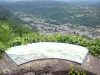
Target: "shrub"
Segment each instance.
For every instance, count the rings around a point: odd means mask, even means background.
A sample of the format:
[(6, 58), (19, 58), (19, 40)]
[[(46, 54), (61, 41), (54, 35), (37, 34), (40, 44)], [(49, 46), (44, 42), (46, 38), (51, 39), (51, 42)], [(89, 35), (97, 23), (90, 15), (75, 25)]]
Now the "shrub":
[(80, 71), (71, 66), (70, 67), (70, 72), (69, 70), (68, 75), (86, 75), (86, 73), (82, 71)]
[(0, 67), (0, 73), (2, 73), (2, 69)]
[(0, 55), (3, 55), (1, 54), (5, 51), (4, 50), (13, 46), (26, 44), (30, 43), (41, 42), (59, 42), (73, 44), (80, 45), (85, 47), (89, 49), (90, 53), (94, 56), (100, 57), (100, 38), (98, 39), (93, 40), (89, 40), (81, 36), (77, 35), (63, 35), (59, 34), (51, 35), (41, 34), (34, 32), (33, 33), (27, 34), (23, 34), (23, 36), (19, 37), (21, 36), (17, 36), (6, 42), (4, 43), (6, 44), (1, 44), (0, 47), (0, 51), (1, 51)]
[(0, 43), (0, 57), (1, 59), (4, 53), (5, 49), (5, 47), (4, 45), (1, 41)]

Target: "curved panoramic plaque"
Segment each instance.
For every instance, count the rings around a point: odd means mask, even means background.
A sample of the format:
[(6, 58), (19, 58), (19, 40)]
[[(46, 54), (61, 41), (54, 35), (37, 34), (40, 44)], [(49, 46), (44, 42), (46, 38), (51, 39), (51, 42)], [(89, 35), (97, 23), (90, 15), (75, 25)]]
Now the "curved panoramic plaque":
[(87, 55), (88, 51), (89, 50), (81, 46), (70, 44), (63, 43), (47, 42), (40, 42), (38, 43), (34, 43), (26, 45), (24, 45), (13, 47), (6, 51), (5, 51), (8, 56), (18, 65), (20, 65), (27, 62), (38, 59), (53, 58), (64, 59), (69, 60), (82, 64), (83, 60), (84, 60), (86, 55)]

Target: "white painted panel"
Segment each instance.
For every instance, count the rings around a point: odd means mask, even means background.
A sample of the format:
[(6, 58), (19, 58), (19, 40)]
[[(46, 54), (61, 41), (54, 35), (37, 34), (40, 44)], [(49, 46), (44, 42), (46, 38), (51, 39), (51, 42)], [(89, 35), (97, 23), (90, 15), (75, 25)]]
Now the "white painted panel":
[(62, 43), (48, 42), (37, 42), (39, 43), (34, 43), (25, 45), (17, 46), (13, 47), (6, 51), (5, 51), (8, 56), (18, 65), (20, 65), (27, 62), (38, 59), (52, 58), (56, 58), (61, 59), (69, 60), (82, 64), (82, 63), (84, 60), (88, 52), (88, 51), (89, 50), (84, 47), (71, 44)]

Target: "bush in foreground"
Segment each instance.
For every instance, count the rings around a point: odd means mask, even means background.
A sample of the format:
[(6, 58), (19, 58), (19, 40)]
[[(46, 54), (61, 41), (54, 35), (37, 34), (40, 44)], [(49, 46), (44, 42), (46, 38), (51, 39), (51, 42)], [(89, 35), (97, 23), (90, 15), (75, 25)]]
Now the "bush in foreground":
[(22, 26), (21, 30), (22, 28), (21, 32), (18, 26), (16, 29), (16, 32), (14, 26), (11, 26), (5, 23), (4, 24), (0, 24), (0, 56), (1, 58), (3, 54), (5, 50), (6, 50), (11, 47), (19, 45), (22, 45), (30, 43), (41, 42), (59, 42), (73, 44), (82, 46), (88, 48), (91, 54), (94, 56), (100, 57), (100, 37), (99, 39), (91, 40), (90, 40), (78, 35), (62, 35), (58, 33), (59, 34), (50, 35), (52, 34), (40, 34), (37, 32), (33, 32), (28, 29), (24, 27), (24, 29)]
[[(6, 51), (8, 47), (9, 48), (13, 46), (22, 45), (30, 43), (41, 42), (59, 42), (73, 44), (80, 45), (85, 47), (89, 49), (90, 53), (94, 56), (100, 57), (100, 39), (93, 40), (89, 40), (81, 36), (75, 35), (62, 35), (58, 34), (52, 35), (48, 35), (44, 34), (43, 36), (43, 34), (35, 33), (31, 33), (29, 34), (25, 34), (21, 37), (18, 36), (6, 43), (6, 45), (1, 44), (3, 45), (2, 46), (0, 46), (5, 48)], [(4, 49), (2, 47), (3, 50), (4, 52)]]

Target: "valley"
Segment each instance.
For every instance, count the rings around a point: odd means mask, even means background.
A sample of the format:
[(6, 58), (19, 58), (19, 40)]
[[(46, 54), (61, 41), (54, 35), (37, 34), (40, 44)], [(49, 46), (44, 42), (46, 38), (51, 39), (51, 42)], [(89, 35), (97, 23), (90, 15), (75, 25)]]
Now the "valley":
[(55, 2), (57, 1), (51, 2), (33, 2), (35, 1), (31, 2), (26, 2), (22, 1), (24, 2), (19, 2), (2, 5), (2, 6), (6, 8), (10, 11), (17, 17), (23, 21), (25, 26), (29, 27), (31, 30), (36, 31), (42, 34), (46, 34), (48, 33), (52, 34), (59, 33), (64, 35), (67, 34), (75, 34), (84, 36), (85, 38), (92, 39), (100, 38), (100, 5), (98, 4), (84, 4), (83, 2), (83, 4), (63, 2)]
[(51, 34), (59, 33), (64, 35), (69, 34), (74, 34), (81, 35), (89, 39), (93, 39), (100, 38), (100, 31), (96, 29), (91, 27), (81, 26), (77, 26), (69, 23), (57, 25), (44, 22), (47, 20), (44, 18), (38, 17), (34, 15), (30, 14), (32, 13), (27, 13), (19, 11), (20, 12), (11, 12), (16, 16), (17, 16), (23, 21), (24, 21), (25, 24), (31, 28), (29, 29), (33, 29), (33, 28), (37, 30), (38, 30), (39, 33), (44, 34), (50, 33)]

